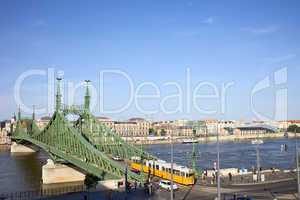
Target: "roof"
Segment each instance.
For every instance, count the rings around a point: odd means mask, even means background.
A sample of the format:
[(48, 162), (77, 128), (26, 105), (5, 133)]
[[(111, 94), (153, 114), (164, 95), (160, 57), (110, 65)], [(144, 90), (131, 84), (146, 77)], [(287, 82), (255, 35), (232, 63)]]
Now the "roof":
[(180, 126), (177, 128), (182, 129), (192, 129), (194, 127), (191, 125), (187, 125), (185, 126)]
[(41, 117), (40, 120), (51, 120), (51, 117), (47, 116), (43, 116), (45, 117)]
[(234, 128), (241, 129), (252, 129), (250, 128), (257, 129), (265, 129), (275, 132), (277, 132), (277, 128), (273, 126), (265, 124), (246, 124), (248, 125), (239, 126)]
[(143, 118), (135, 117), (137, 118), (131, 118), (127, 120), (129, 121), (145, 121), (145, 119)]
[(287, 120), (287, 122), (292, 123), (300, 123), (300, 120)]
[(112, 119), (108, 117), (100, 116), (101, 117), (96, 117), (96, 119), (101, 120), (107, 120), (111, 121)]
[[(151, 160), (147, 160), (147, 163), (150, 163), (152, 165), (154, 164), (152, 163), (157, 164), (163, 167), (167, 168), (171, 168), (171, 163), (169, 163), (163, 160), (156, 160), (158, 161)], [(187, 173), (192, 173), (193, 171), (193, 170), (187, 167), (174, 163), (173, 165), (173, 169), (176, 170)]]
[(132, 121), (127, 122), (125, 121), (126, 122), (122, 121), (116, 121), (113, 123), (118, 124), (138, 124), (136, 122)]

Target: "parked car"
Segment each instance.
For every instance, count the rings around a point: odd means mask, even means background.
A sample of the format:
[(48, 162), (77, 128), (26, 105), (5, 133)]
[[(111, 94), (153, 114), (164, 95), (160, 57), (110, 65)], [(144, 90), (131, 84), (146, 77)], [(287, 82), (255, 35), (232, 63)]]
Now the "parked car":
[[(159, 183), (159, 185), (160, 187), (169, 191), (171, 190), (171, 181), (167, 180), (161, 180)], [(174, 183), (173, 184), (173, 190), (178, 190), (178, 186)]]
[(119, 156), (113, 156), (112, 159), (116, 161), (123, 161), (123, 159)]

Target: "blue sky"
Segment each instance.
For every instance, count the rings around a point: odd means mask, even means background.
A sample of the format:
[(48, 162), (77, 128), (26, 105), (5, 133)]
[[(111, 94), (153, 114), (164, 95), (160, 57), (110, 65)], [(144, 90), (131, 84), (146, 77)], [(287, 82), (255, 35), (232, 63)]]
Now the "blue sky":
[[(192, 107), (189, 112), (185, 106), (181, 111), (171, 114), (167, 114), (158, 109), (157, 113), (147, 114), (139, 112), (133, 104), (123, 112), (116, 114), (106, 114), (116, 119), (124, 119), (135, 116), (157, 119), (174, 119), (178, 118), (197, 119), (209, 118), (230, 119), (252, 119), (257, 118), (250, 105), (250, 93), (254, 86), (261, 80), (269, 76), (271, 80), (271, 86), (255, 96), (255, 110), (273, 119), (276, 90), (288, 88), (288, 119), (300, 119), (299, 91), (300, 53), (300, 2), (296, 0), (232, 1), (149, 1), (68, 1), (0, 1), (0, 65), (2, 70), (0, 82), (0, 120), (10, 117), (17, 107), (14, 97), (14, 88), (16, 81), (21, 74), (32, 69), (46, 70), (51, 67), (56, 71), (63, 71), (65, 81), (73, 81), (75, 84), (85, 79), (90, 79), (95, 87), (99, 89), (99, 74), (101, 70), (116, 69), (126, 72), (133, 80), (135, 87), (144, 82), (153, 82), (160, 88), (162, 97), (151, 101), (147, 100), (140, 102), (144, 109), (157, 108), (164, 96), (176, 92), (175, 88), (164, 86), (167, 81), (175, 81), (182, 86), (183, 92), (186, 93), (186, 69), (189, 68), (191, 73), (191, 89), (201, 82), (207, 81), (221, 88), (222, 84), (235, 82), (228, 90), (224, 112), (220, 112), (220, 105), (216, 99), (200, 99), (199, 104), (203, 108), (218, 111), (212, 114), (201, 113)], [(39, 108), (47, 105), (47, 80), (45, 76), (34, 76), (23, 82), (21, 98), (28, 105), (35, 104)], [(109, 76), (105, 89), (105, 106), (115, 108), (128, 100), (128, 86), (122, 77)], [(275, 87), (273, 73), (281, 68), (286, 67), (287, 75), (287, 82)], [(142, 94), (154, 94), (154, 88), (145, 87)], [(76, 103), (81, 103), (83, 88), (76, 95)], [(176, 99), (166, 103), (168, 108), (176, 107)], [(92, 111), (98, 115), (102, 115), (99, 105)], [(204, 87), (200, 93), (210, 93), (211, 89)], [(185, 93), (184, 105), (188, 103)]]

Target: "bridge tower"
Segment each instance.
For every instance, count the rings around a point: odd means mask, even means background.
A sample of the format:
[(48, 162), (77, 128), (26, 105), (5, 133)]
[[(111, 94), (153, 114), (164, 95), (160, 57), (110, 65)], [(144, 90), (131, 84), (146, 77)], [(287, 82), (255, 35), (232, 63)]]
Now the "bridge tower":
[(84, 111), (87, 112), (89, 111), (90, 107), (90, 97), (91, 99), (89, 89), (89, 83), (92, 81), (88, 80), (85, 80), (86, 86), (86, 91), (84, 99)]
[(32, 118), (33, 122), (35, 119), (35, 105), (33, 105), (33, 109)]
[(56, 102), (56, 112), (57, 112), (61, 111), (62, 97), (60, 90), (61, 89), (61, 85), (60, 85), (62, 78), (57, 78), (57, 87)]
[(18, 112), (18, 119), (16, 120), (20, 121), (21, 119), (21, 110), (19, 105)]

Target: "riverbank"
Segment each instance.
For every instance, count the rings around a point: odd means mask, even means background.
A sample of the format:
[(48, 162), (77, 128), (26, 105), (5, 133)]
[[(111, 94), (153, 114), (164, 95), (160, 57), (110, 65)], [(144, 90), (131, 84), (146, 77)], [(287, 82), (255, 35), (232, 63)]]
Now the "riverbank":
[[(256, 135), (258, 134), (238, 135), (220, 135), (219, 137), (219, 141), (236, 141), (251, 140), (259, 138), (260, 139), (278, 139), (287, 137), (288, 138), (292, 138), (299, 137), (300, 139), (300, 133), (295, 134), (295, 133), (288, 132), (288, 133), (283, 132), (280, 132), (276, 133), (267, 133)], [(156, 144), (170, 144), (170, 137), (164, 136), (166, 137), (157, 137), (149, 136), (147, 137), (123, 137), (124, 140), (130, 143), (135, 144), (143, 144), (147, 145)], [(212, 135), (214, 136), (198, 137), (193, 139), (194, 142), (202, 143), (215, 142), (217, 141), (217, 135)], [(184, 141), (191, 138), (181, 136), (181, 137), (177, 136), (172, 139), (174, 144), (177, 144), (184, 143)], [(12, 144), (0, 144), (0, 147), (8, 147)]]
[[(236, 141), (251, 140), (259, 138), (260, 139), (278, 139), (288, 137), (286, 138), (291, 138), (300, 137), (300, 133), (294, 134), (296, 133), (288, 133), (280, 132), (278, 133), (267, 133), (256, 135), (258, 134), (238, 135), (220, 135), (219, 137), (219, 141)], [(131, 138), (124, 138), (126, 141), (131, 143), (138, 144), (146, 144), (144, 145), (151, 144), (169, 144), (170, 142), (170, 138), (168, 137), (164, 137), (163, 139), (160, 137), (133, 137)], [(194, 142), (204, 143), (211, 142), (216, 142), (217, 140), (217, 136), (213, 135), (215, 136), (200, 137), (194, 138)], [(173, 137), (173, 143), (184, 143), (185, 140), (191, 138), (183, 137)]]

